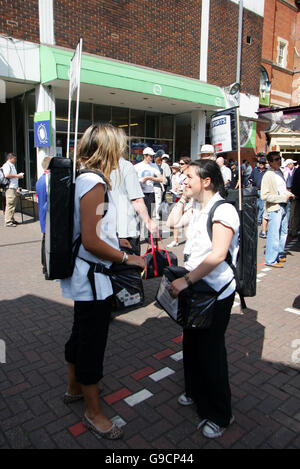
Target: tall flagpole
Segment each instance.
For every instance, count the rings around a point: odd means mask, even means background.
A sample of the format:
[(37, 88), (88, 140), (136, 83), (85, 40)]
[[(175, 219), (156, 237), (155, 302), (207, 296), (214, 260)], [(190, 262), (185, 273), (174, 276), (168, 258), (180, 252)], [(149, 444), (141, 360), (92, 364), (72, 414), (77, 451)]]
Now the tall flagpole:
[(73, 183), (75, 183), (76, 175), (77, 152), (77, 138), (78, 130), (79, 110), (80, 90), (80, 78), (81, 66), (82, 46), (82, 38), (80, 38), (79, 47), (79, 53), (78, 68), (77, 72), (78, 72), (79, 79), (77, 89), (77, 95), (76, 110), (75, 127), (74, 146), (73, 167)]

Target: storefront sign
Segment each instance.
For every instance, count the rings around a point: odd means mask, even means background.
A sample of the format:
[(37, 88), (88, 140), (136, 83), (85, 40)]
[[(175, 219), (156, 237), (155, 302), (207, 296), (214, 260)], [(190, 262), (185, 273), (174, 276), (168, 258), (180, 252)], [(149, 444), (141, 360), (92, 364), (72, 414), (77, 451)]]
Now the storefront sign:
[(52, 144), (52, 138), (51, 115), (51, 110), (46, 112), (41, 112), (35, 113), (34, 118), (34, 147), (50, 147)]

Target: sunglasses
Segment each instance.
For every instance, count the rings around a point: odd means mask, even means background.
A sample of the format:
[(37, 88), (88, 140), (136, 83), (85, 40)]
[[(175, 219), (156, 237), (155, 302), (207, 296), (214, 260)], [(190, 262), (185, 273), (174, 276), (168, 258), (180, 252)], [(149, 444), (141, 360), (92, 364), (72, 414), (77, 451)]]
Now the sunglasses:
[(181, 165), (185, 165), (187, 163), (180, 162), (179, 164)]

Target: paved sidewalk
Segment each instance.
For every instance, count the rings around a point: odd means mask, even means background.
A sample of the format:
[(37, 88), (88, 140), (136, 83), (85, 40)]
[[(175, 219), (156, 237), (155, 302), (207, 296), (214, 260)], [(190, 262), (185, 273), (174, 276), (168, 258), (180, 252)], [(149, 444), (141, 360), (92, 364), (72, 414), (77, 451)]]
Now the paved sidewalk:
[[(235, 422), (218, 440), (206, 440), (197, 429), (198, 419), (194, 407), (182, 408), (176, 401), (183, 388), (183, 378), (181, 344), (181, 330), (153, 301), (160, 280), (145, 281), (146, 302), (143, 308), (115, 318), (111, 324), (105, 363), (105, 376), (101, 383), (103, 403), (107, 415), (125, 425), (124, 440), (112, 442), (97, 438), (82, 425), (81, 420), (84, 406), (82, 402), (67, 406), (61, 402), (66, 386), (66, 367), (64, 361), (64, 346), (72, 327), (72, 302), (61, 297), (59, 283), (44, 280), (41, 274), (40, 257), (40, 224), (25, 216), (25, 223), (15, 228), (4, 228), (2, 212), (0, 212), (0, 283), (1, 287), (0, 310), (0, 448), (76, 448), (137, 449), (260, 448), (300, 448), (300, 284), (300, 243), (288, 243), (288, 259), (283, 269), (268, 269), (263, 263), (264, 240), (259, 239), (257, 296), (247, 300), (248, 309), (241, 313), (238, 298), (234, 305), (227, 335), (227, 345)], [(183, 244), (174, 249), (182, 264)]]

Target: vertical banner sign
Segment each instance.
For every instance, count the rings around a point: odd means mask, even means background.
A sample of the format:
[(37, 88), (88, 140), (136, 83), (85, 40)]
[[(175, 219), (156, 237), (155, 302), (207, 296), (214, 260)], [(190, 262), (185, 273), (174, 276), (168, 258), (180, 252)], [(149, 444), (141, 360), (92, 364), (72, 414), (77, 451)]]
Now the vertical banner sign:
[(44, 112), (36, 112), (34, 115), (34, 147), (51, 147), (52, 143), (52, 136), (51, 115), (51, 111), (46, 111)]
[(226, 152), (235, 151), (238, 149), (237, 134), (237, 129), (236, 106), (219, 112), (212, 115), (210, 127), (211, 137), (211, 141), (214, 146), (216, 154)]
[(70, 131), (71, 113), (71, 109), (72, 97), (77, 89), (76, 108), (75, 126), (74, 145), (74, 149), (73, 172), (73, 182), (75, 182), (76, 170), (77, 144), (78, 124), (79, 110), (80, 88), (81, 56), (82, 58), (82, 37), (78, 44), (74, 55), (71, 61), (69, 72), (69, 92), (68, 115), (68, 122), (67, 145), (67, 158), (71, 157), (69, 156), (70, 147)]

